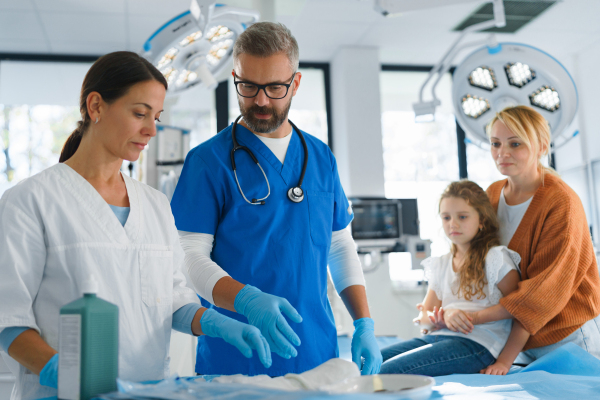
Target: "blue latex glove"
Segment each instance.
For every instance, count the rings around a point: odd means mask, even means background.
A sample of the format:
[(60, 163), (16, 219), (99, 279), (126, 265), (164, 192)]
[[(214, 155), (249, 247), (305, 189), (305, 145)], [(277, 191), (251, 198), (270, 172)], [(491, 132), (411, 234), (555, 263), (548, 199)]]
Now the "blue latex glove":
[(234, 307), (237, 312), (247, 317), (250, 324), (259, 328), (266, 339), (272, 351), (284, 358), (288, 359), (297, 356), (297, 352), (293, 345), (298, 346), (301, 344), (300, 338), (291, 328), (283, 315), (284, 312), (293, 322), (299, 323), (302, 322), (302, 318), (292, 305), (284, 298), (264, 293), (258, 289), (250, 285), (246, 285), (237, 295), (234, 302)]
[(47, 386), (54, 388), (58, 388), (58, 362), (59, 354), (55, 354), (47, 363), (42, 370), (39, 375), (39, 381), (40, 385)]
[(240, 322), (225, 316), (211, 309), (207, 309), (203, 314), (200, 321), (202, 332), (208, 336), (221, 338), (238, 349), (245, 357), (252, 358), (252, 349), (256, 350), (261, 363), (268, 369), (272, 363), (271, 354), (268, 343), (256, 327)]
[[(382, 362), (382, 355), (376, 340), (374, 332), (374, 321), (370, 318), (362, 318), (354, 321), (355, 330), (353, 336), (351, 345), (352, 361), (357, 364), (362, 375), (378, 374), (380, 370)], [(365, 358), (364, 365), (362, 365), (362, 358)]]

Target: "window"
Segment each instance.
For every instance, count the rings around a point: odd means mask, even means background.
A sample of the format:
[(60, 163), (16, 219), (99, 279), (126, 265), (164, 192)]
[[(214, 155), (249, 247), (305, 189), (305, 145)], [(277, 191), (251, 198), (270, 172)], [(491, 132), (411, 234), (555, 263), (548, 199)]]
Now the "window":
[(475, 182), (485, 189), (492, 183), (498, 180), (505, 179), (506, 177), (500, 174), (493, 160), (489, 149), (484, 149), (470, 142), (467, 146), (467, 163), (468, 179)]
[[(325, 93), (325, 73), (323, 69), (319, 68), (299, 68), (298, 71), (302, 73), (301, 83), (296, 95), (293, 99), (289, 114), (289, 119), (302, 130), (318, 138), (328, 145), (328, 136), (327, 117)], [(236, 90), (233, 81), (233, 77), (230, 77), (228, 86), (229, 94), (229, 122), (231, 123), (236, 119), (240, 112)]]
[(415, 122), (412, 104), (417, 101), (420, 87), (426, 78), (427, 72), (382, 71), (380, 76), (385, 192), (387, 198), (417, 198), (418, 202), (421, 238), (432, 240), (431, 251), (432, 255), (442, 255), (449, 251), (449, 242), (443, 233), (441, 221), (438, 215), (438, 206), (440, 195), (449, 183), (459, 179), (456, 128), (451, 99), (451, 78), (448, 73), (438, 85), (436, 92), (442, 103), (437, 110), (434, 122), (422, 123)]
[(0, 195), (20, 181), (41, 171), (57, 163), (65, 140), (71, 134), (80, 118), (78, 99), (82, 81), (91, 64), (87, 63), (68, 63), (1, 61), (0, 67)]

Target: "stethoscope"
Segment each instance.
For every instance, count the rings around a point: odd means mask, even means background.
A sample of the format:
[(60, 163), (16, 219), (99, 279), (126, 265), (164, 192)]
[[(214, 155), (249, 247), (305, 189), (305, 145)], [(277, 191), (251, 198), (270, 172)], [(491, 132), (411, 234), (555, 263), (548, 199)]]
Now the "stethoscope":
[[(252, 152), (248, 147), (239, 145), (236, 139), (236, 130), (237, 124), (242, 115), (239, 115), (233, 123), (232, 132), (233, 149), (232, 149), (230, 154), (232, 167), (237, 185), (245, 201), (252, 205), (264, 205), (266, 200), (270, 194), (270, 185), (265, 172)], [(266, 196), (260, 199), (253, 199), (249, 201), (244, 194), (239, 182), (236, 171), (236, 167), (234, 155), (236, 150), (241, 150), (246, 151), (260, 169), (264, 176), (268, 188), (268, 192)], [(300, 138), (304, 149), (304, 161), (298, 185), (289, 189), (287, 195), (290, 200), (296, 203), (301, 202), (304, 198), (304, 193), (301, 187), (305, 174), (307, 165), (308, 153), (306, 142), (300, 130), (295, 125), (295, 124), (288, 120)]]

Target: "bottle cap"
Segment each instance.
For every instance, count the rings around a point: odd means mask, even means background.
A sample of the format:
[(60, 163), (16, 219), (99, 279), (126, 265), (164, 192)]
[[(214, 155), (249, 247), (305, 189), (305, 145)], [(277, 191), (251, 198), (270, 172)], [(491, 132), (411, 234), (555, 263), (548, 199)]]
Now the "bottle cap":
[(83, 294), (97, 294), (98, 290), (98, 283), (95, 278), (94, 275), (90, 274), (84, 282), (83, 285)]

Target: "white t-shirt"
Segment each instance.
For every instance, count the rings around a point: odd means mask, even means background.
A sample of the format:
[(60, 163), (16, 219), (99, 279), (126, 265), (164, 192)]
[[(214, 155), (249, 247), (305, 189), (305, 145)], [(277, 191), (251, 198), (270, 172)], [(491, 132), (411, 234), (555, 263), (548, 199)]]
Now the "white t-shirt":
[(261, 140), (273, 153), (279, 160), (283, 164), (286, 156), (290, 141), (292, 136), (293, 127), (289, 134), (282, 138), (272, 138), (260, 136), (255, 134), (255, 136)]
[(503, 187), (498, 204), (498, 212), (497, 214), (500, 226), (499, 237), (500, 235), (500, 244), (507, 247), (508, 245), (521, 222), (533, 198), (533, 196), (526, 201), (520, 204), (511, 206), (506, 204), (504, 193), (504, 189)]
[[(442, 307), (447, 310), (452, 309), (458, 309), (466, 311), (479, 311), (497, 304), (503, 296), (497, 285), (505, 276), (509, 272), (514, 269), (519, 270), (518, 265), (521, 261), (519, 254), (503, 246), (498, 246), (491, 248), (486, 257), (485, 270), (487, 283), (483, 289), (485, 296), (482, 300), (474, 296), (468, 301), (462, 297), (457, 296), (459, 285), (458, 274), (453, 271), (452, 264), (452, 254), (449, 253), (441, 257), (429, 257), (422, 262), (429, 282), (429, 288), (435, 292), (437, 296), (442, 302)], [(453, 332), (448, 329), (443, 329), (429, 333), (435, 335), (459, 336), (472, 340), (485, 347), (497, 359), (507, 341), (512, 325), (512, 319), (507, 319), (474, 326), (473, 332), (466, 335), (459, 332)]]

